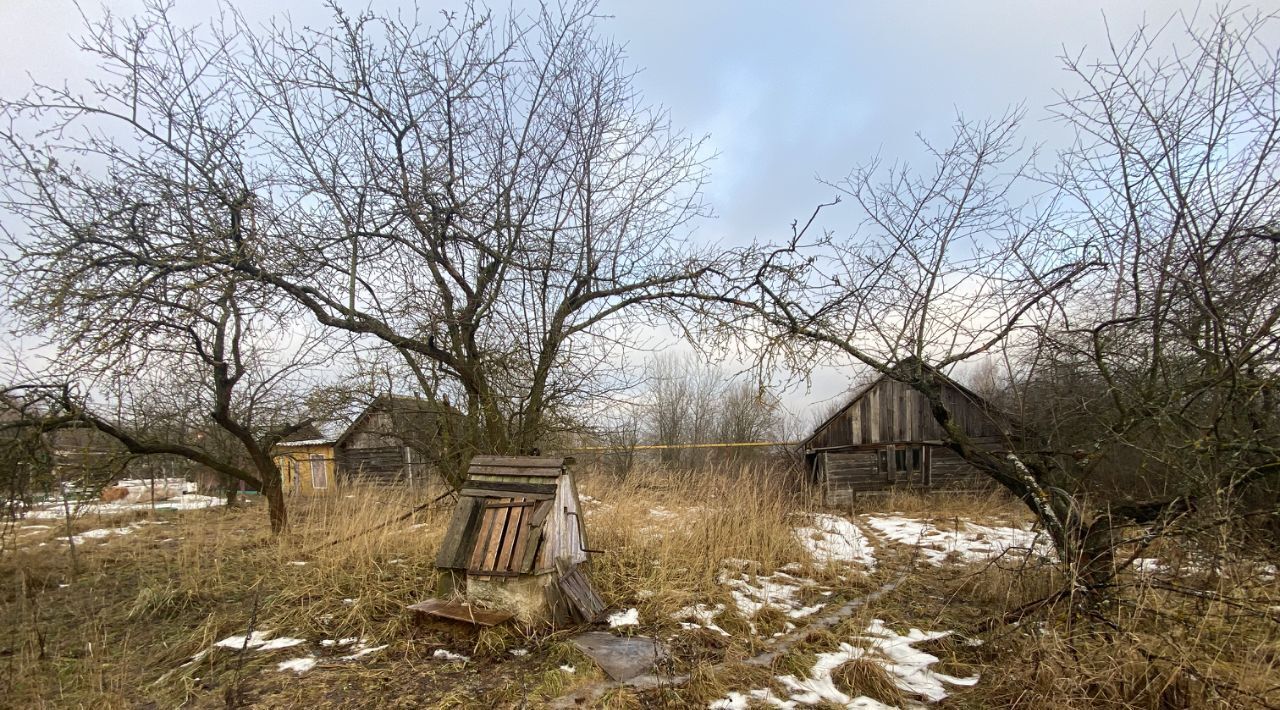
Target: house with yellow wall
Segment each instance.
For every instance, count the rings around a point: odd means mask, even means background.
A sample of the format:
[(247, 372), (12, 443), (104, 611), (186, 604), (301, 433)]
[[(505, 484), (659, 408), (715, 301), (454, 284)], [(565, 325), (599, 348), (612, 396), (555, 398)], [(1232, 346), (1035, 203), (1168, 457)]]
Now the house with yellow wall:
[(334, 450), (335, 439), (322, 437), (313, 427), (297, 433), (276, 445), (273, 451), (273, 458), (282, 475), (285, 493), (289, 495), (323, 495), (335, 492), (337, 483)]

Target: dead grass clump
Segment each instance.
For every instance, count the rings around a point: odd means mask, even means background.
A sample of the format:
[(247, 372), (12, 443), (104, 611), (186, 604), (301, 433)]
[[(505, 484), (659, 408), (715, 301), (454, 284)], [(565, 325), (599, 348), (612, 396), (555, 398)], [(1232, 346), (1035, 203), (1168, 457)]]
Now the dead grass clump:
[(131, 620), (138, 621), (173, 618), (203, 606), (208, 601), (198, 590), (187, 588), (179, 588), (171, 583), (141, 587), (127, 611), (127, 617)]
[(767, 668), (737, 663), (716, 667), (709, 663), (700, 663), (689, 670), (690, 680), (681, 691), (679, 701), (686, 707), (706, 707), (711, 703), (726, 696), (730, 691), (754, 688), (763, 688), (770, 687), (774, 681), (773, 673)]
[(654, 625), (671, 627), (674, 613), (692, 604), (724, 604), (726, 609), (715, 622), (734, 635), (749, 634), (747, 620), (740, 618), (719, 576), (726, 567), (740, 564), (742, 568), (766, 573), (788, 564), (807, 561), (809, 556), (793, 535), (795, 502), (773, 475), (747, 468), (701, 471), (699, 476), (661, 477), (655, 474), (636, 474), (619, 483), (614, 479), (584, 477), (582, 487), (591, 546), (607, 550), (592, 561), (591, 578), (606, 601), (620, 608), (635, 606), (641, 612), (641, 633), (651, 633)]
[(905, 705), (906, 699), (889, 674), (881, 665), (869, 658), (864, 657), (847, 661), (836, 668), (831, 674), (836, 687), (852, 697), (865, 696), (885, 704), (896, 707)]

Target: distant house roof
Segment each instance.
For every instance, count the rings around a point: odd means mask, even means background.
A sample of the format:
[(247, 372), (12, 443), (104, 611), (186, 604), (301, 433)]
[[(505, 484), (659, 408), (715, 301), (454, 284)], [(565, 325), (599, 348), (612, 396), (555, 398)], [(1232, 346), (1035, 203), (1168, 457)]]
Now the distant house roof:
[(311, 439), (291, 440), (279, 442), (277, 446), (282, 448), (332, 445), (336, 439), (328, 438)]
[(332, 443), (333, 439), (325, 437), (315, 424), (308, 423), (300, 428), (296, 431), (284, 437), (280, 440), (279, 445), (308, 445), (312, 442), (323, 443)]

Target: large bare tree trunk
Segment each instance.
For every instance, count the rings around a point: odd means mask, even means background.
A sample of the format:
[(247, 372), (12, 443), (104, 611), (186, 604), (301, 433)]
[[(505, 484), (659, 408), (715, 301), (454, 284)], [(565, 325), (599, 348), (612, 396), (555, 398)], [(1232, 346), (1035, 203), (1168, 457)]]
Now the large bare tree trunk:
[(269, 518), (272, 534), (278, 534), (284, 531), (288, 525), (288, 519), (282, 482), (278, 475), (273, 477), (264, 475), (262, 492), (267, 501)]

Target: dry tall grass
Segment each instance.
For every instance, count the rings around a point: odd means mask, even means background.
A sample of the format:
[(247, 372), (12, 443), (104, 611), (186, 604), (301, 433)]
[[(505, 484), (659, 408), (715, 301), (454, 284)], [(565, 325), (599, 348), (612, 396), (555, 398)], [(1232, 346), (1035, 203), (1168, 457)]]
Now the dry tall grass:
[[(989, 564), (934, 567), (921, 564), (909, 546), (873, 539), (881, 565), (873, 572), (814, 564), (793, 534), (807, 503), (776, 471), (725, 467), (684, 474), (645, 470), (620, 481), (600, 472), (581, 476), (590, 545), (605, 550), (593, 560), (591, 576), (604, 598), (616, 607), (639, 609), (639, 632), (670, 640), (672, 674), (691, 677), (687, 684), (641, 694), (617, 691), (601, 701), (612, 706), (701, 706), (731, 690), (767, 687), (775, 674), (804, 674), (817, 655), (857, 636), (874, 616), (897, 628), (984, 630), (980, 647), (948, 639), (928, 645), (945, 673), (983, 676), (976, 687), (957, 690), (948, 702), (965, 706), (1158, 708), (1280, 704), (1280, 645), (1272, 605), (1280, 605), (1278, 583), (1253, 561), (1205, 550), (1157, 550), (1163, 558), (1182, 560), (1185, 568), (1165, 576), (1124, 575), (1106, 624), (1070, 616), (1067, 601), (1040, 609), (1017, 624), (987, 622), (1062, 588), (1061, 570), (1008, 557)], [(418, 503), (401, 490), (367, 489), (293, 503), (291, 531), (272, 538), (260, 503), (233, 512), (222, 509), (75, 521), (76, 532), (137, 522), (130, 534), (81, 544), (76, 574), (58, 528), (18, 530), (20, 549), (0, 555), (0, 655), (0, 697), (12, 707), (115, 707), (241, 704), (266, 707), (533, 707), (600, 676), (566, 640), (569, 630), (506, 628), (476, 632), (443, 625), (415, 626), (403, 607), (433, 595), (433, 558), (450, 510), (437, 508), (394, 523)], [(743, 619), (719, 576), (724, 569), (770, 574), (783, 567), (818, 583), (803, 600), (833, 608), (907, 572), (898, 589), (830, 630), (812, 632), (768, 669), (744, 665), (793, 621), (771, 608)], [(861, 502), (857, 512), (896, 512), (946, 525), (967, 517), (989, 523), (1026, 520), (1016, 502), (994, 494), (962, 497), (898, 496)], [(270, 653), (219, 651), (182, 665), (220, 640), (251, 627), (307, 640), (306, 645)], [(860, 663), (838, 673), (842, 688), (892, 700), (883, 676)], [(697, 604), (726, 606), (715, 622), (729, 634), (681, 629), (675, 613)], [(318, 641), (354, 637), (388, 648), (354, 662)], [(305, 653), (318, 656), (319, 666), (302, 676), (276, 671), (278, 661)], [(439, 649), (471, 657), (467, 662), (435, 659)]]

